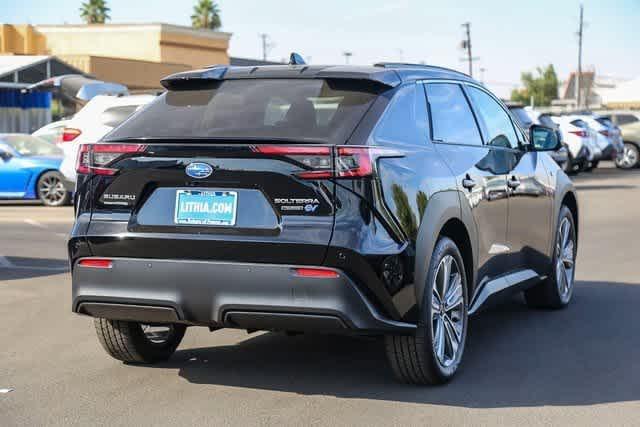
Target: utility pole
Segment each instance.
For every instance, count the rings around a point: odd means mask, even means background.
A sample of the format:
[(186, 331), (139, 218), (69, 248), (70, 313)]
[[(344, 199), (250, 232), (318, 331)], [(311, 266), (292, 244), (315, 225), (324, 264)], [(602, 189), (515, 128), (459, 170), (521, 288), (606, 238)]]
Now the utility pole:
[(265, 33), (259, 34), (260, 39), (261, 37), (262, 43), (262, 57), (263, 61), (267, 61), (268, 50), (269, 51), (273, 46), (273, 42), (272, 44), (269, 40), (269, 35)]
[(583, 4), (580, 4), (580, 12), (579, 29), (577, 33), (578, 37), (578, 67), (576, 79), (576, 92), (577, 90), (576, 98), (577, 108), (579, 109), (581, 105), (581, 94), (582, 72), (582, 50), (583, 28)]
[(467, 22), (461, 25), (466, 28), (466, 39), (462, 41), (462, 48), (465, 49), (466, 47), (467, 54), (467, 58), (469, 70), (469, 76), (473, 77), (473, 60), (471, 47), (470, 22)]
[(349, 51), (345, 51), (344, 50), (343, 55), (345, 58), (345, 64), (349, 64), (350, 63), (350, 59), (353, 55), (353, 53)]

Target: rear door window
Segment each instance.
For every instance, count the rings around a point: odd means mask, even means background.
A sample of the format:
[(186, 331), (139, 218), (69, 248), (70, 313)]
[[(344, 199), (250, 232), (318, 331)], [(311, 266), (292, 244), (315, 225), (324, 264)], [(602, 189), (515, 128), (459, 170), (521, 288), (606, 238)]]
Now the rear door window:
[(428, 135), (428, 119), (426, 107), (426, 102), (423, 89), (415, 84), (410, 84), (399, 89), (391, 101), (374, 132), (374, 139), (378, 142), (384, 143), (387, 142), (411, 144), (420, 146), (426, 143)]
[(468, 92), (479, 116), (480, 121), (484, 129), (488, 145), (509, 148), (518, 148), (518, 138), (508, 113), (500, 106), (500, 104), (484, 91), (469, 85)]
[(482, 145), (482, 139), (472, 112), (467, 100), (461, 88), (458, 84), (448, 83), (430, 83), (425, 85), (426, 90), (432, 129), (432, 138), (436, 142), (455, 144), (476, 145)]
[(279, 140), (286, 139), (301, 143), (344, 143), (383, 88), (370, 82), (341, 79), (332, 80), (312, 79), (241, 79), (212, 82), (209, 89), (174, 91), (166, 92), (146, 108), (109, 135), (109, 140), (144, 138), (177, 139), (181, 138), (237, 140)]

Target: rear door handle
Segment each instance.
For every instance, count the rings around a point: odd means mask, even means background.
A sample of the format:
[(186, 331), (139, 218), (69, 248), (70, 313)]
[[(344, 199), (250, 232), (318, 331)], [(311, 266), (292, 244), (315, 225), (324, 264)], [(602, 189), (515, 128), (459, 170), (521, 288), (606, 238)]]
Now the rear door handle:
[(517, 188), (521, 183), (516, 177), (513, 177), (507, 182), (509, 187), (513, 189)]
[(470, 177), (466, 177), (468, 178), (463, 179), (462, 184), (463, 187), (470, 190), (474, 187), (476, 186), (476, 181), (470, 178)]

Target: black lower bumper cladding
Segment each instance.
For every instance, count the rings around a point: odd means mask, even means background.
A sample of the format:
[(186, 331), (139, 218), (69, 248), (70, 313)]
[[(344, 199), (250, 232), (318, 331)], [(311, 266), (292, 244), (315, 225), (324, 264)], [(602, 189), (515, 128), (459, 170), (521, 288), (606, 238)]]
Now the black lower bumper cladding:
[(111, 268), (105, 269), (85, 267), (77, 264), (73, 270), (73, 311), (96, 317), (152, 323), (183, 323), (195, 325), (249, 329), (306, 331), (329, 331), (359, 333), (412, 333), (416, 325), (390, 320), (380, 314), (351, 280), (342, 272), (338, 271), (336, 277), (299, 277), (295, 272), (299, 266), (180, 260), (113, 258)]

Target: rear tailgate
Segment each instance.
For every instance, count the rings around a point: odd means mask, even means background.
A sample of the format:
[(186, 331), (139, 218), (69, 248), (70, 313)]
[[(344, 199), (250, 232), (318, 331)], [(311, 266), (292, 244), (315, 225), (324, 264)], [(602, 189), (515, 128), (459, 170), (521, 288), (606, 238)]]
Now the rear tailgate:
[(94, 256), (232, 261), (316, 265), (322, 264), (333, 228), (334, 210), (333, 201), (334, 183), (322, 173), (322, 165), (333, 165), (332, 150), (329, 146), (311, 145), (282, 147), (278, 145), (177, 143), (130, 144), (97, 144), (90, 147), (93, 165), (90, 172), (92, 183), (92, 216), (87, 238)]

